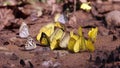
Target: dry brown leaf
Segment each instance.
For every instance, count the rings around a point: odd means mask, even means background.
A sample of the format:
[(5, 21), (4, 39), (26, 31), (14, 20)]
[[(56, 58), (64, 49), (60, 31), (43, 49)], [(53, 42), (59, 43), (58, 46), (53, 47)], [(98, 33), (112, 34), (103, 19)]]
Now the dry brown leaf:
[(76, 27), (77, 23), (77, 20), (75, 15), (74, 15), (70, 18), (69, 22), (69, 25), (72, 27)]
[(10, 21), (14, 19), (14, 16), (12, 14), (12, 10), (10, 9), (5, 8), (1, 8), (0, 11), (0, 30), (2, 30), (5, 26), (10, 24)]
[(52, 15), (56, 12), (61, 13), (62, 11), (62, 10), (61, 6), (57, 4), (53, 4), (52, 7), (52, 11), (51, 13)]

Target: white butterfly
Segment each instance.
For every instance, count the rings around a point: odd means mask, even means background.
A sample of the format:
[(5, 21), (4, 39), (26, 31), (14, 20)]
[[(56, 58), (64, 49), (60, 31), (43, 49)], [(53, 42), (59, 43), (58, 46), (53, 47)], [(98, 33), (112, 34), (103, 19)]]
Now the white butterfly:
[(25, 50), (32, 50), (36, 48), (37, 47), (36, 44), (32, 38), (33, 37), (29, 37), (28, 36), (27, 41), (25, 45)]
[(67, 21), (67, 17), (63, 14), (62, 13), (58, 19), (58, 23), (59, 22), (63, 24), (65, 24)]
[(29, 36), (29, 32), (28, 27), (26, 23), (22, 22), (22, 23), (19, 30), (19, 36), (22, 38), (27, 38)]

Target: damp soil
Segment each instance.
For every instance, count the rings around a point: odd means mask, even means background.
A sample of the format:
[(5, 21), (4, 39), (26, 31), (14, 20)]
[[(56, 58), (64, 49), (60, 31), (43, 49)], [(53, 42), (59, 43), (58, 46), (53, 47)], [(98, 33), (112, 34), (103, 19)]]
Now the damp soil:
[[(76, 16), (77, 14), (78, 22), (76, 26), (72, 28), (68, 28), (68, 31), (72, 29), (78, 30), (76, 29), (81, 25), (83, 25), (83, 30), (85, 35), (87, 35), (88, 30), (92, 27), (93, 27), (97, 26), (99, 30), (98, 34), (97, 39), (94, 45), (95, 47), (95, 52), (86, 52), (72, 53), (67, 50), (50, 50), (49, 47), (46, 47), (40, 46), (38, 41), (35, 42), (38, 44), (38, 45), (36, 49), (31, 51), (25, 51), (21, 50), (22, 45), (24, 45), (26, 39), (22, 39), (18, 37), (19, 27), (21, 26), (16, 27), (16, 29), (13, 25), (13, 28), (7, 28), (7, 27), (0, 31), (0, 47), (4, 47), (2, 48), (0, 48), (0, 68), (32, 68), (32, 66), (35, 68), (47, 68), (42, 65), (44, 61), (52, 61), (53, 63), (58, 62), (59, 64), (59, 65), (55, 67), (51, 66), (48, 66), (48, 68), (91, 68), (89, 67), (94, 68), (89, 65), (94, 65), (94, 63), (92, 63), (96, 61), (94, 61), (90, 62), (90, 55), (92, 55), (92, 59), (93, 59), (97, 58), (93, 56), (97, 55), (94, 53), (98, 51), (105, 51), (103, 52), (112, 51), (115, 49), (120, 46), (120, 34), (119, 32), (120, 28), (117, 28), (117, 30), (115, 32), (110, 30), (104, 25), (104, 21), (100, 20), (98, 20), (94, 17), (88, 12), (85, 12), (81, 10), (79, 10), (75, 12)], [(42, 26), (53, 21), (53, 16), (48, 14), (44, 14), (43, 16), (36, 19), (37, 20), (32, 21), (30, 16), (26, 17), (28, 18), (22, 19), (22, 21), (28, 22), (26, 23), (28, 24), (31, 36), (36, 40), (36, 35), (37, 35), (39, 31)], [(106, 63), (106, 65), (111, 65), (113, 64), (111, 61), (110, 63)], [(118, 62), (116, 63), (120, 65), (120, 61), (116, 61)], [(29, 62), (26, 61), (30, 61), (32, 65), (31, 66)], [(27, 7), (32, 7), (29, 5), (27, 5)], [(21, 22), (21, 20), (18, 22), (20, 22), (19, 25)], [(21, 18), (16, 18), (19, 19)], [(87, 23), (89, 24), (84, 24)], [(24, 62), (21, 61), (23, 60)], [(25, 66), (24, 64), (25, 61)]]

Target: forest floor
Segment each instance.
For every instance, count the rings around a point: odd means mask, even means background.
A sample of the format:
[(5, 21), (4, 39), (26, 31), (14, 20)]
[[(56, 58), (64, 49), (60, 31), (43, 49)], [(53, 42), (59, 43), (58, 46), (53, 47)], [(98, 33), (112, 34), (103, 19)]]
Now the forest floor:
[[(76, 53), (72, 53), (67, 50), (50, 50), (50, 48), (49, 47), (45, 47), (38, 45), (36, 49), (31, 51), (23, 51), (20, 49), (23, 44), (25, 44), (26, 39), (22, 39), (18, 37), (19, 32), (19, 28), (20, 26), (15, 27), (14, 25), (6, 27), (0, 31), (0, 47), (4, 47), (0, 49), (0, 68), (23, 68), (23, 67), (20, 63), (21, 60), (23, 60), (26, 62), (26, 66), (24, 67), (28, 68), (26, 67), (30, 68), (28, 62), (26, 61), (30, 61), (34, 67), (35, 68), (90, 68), (93, 63), (89, 61), (90, 57), (90, 54), (92, 54), (92, 56), (95, 56), (95, 53), (97, 51), (111, 51), (115, 49), (120, 46), (120, 36), (117, 34), (120, 29), (119, 27), (116, 32), (110, 33), (110, 30), (106, 28), (104, 24), (102, 23), (105, 21), (98, 20), (94, 17), (88, 12), (85, 12), (81, 10), (79, 10), (74, 13), (75, 15), (76, 13), (78, 20), (82, 21), (79, 23), (78, 21), (77, 25), (79, 25), (74, 27), (75, 28), (68, 28), (69, 31), (69, 29), (73, 29), (77, 30), (77, 29), (80, 25), (84, 25), (83, 28), (84, 34), (88, 35), (87, 34), (87, 33), (90, 28), (91, 27), (84, 27), (85, 25), (83, 24), (88, 23), (88, 25), (87, 26), (89, 26), (89, 24), (93, 26), (97, 26), (99, 31), (98, 33), (96, 42), (94, 44), (95, 48), (95, 52), (82, 52)], [(53, 21), (54, 16), (53, 15), (45, 14), (44, 15), (40, 17), (33, 21), (29, 15), (27, 18), (21, 20), (20, 18), (17, 18), (20, 25), (21, 24), (23, 20), (24, 21), (28, 24), (30, 33), (31, 36), (36, 40), (36, 37), (39, 32), (39, 31), (42, 26), (47, 24)], [(48, 63), (48, 67), (44, 67), (44, 64), (45, 62)], [(26, 5), (27, 8), (31, 9), (31, 5)], [(40, 43), (36, 41), (37, 44), (39, 44)], [(111, 4), (112, 6), (114, 5), (112, 4)], [(91, 59), (96, 59), (94, 58), (93, 58)], [(109, 63), (107, 64), (112, 64), (110, 63)], [(118, 10), (120, 10), (119, 8)]]

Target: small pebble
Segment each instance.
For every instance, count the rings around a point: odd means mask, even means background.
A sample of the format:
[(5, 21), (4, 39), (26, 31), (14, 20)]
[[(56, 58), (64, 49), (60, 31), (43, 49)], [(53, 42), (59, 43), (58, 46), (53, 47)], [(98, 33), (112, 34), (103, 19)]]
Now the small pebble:
[(18, 60), (19, 58), (14, 52), (10, 58), (10, 60)]
[(10, 56), (14, 53), (12, 52), (4, 52), (5, 55), (8, 55)]
[(59, 51), (54, 51), (55, 54), (59, 57), (61, 57), (66, 55), (70, 52), (61, 50)]
[(50, 59), (49, 61), (44, 61), (42, 64), (43, 67), (48, 68), (52, 68), (53, 67), (53, 63)]
[(61, 68), (61, 63), (57, 62), (55, 62), (53, 66), (53, 68)]

